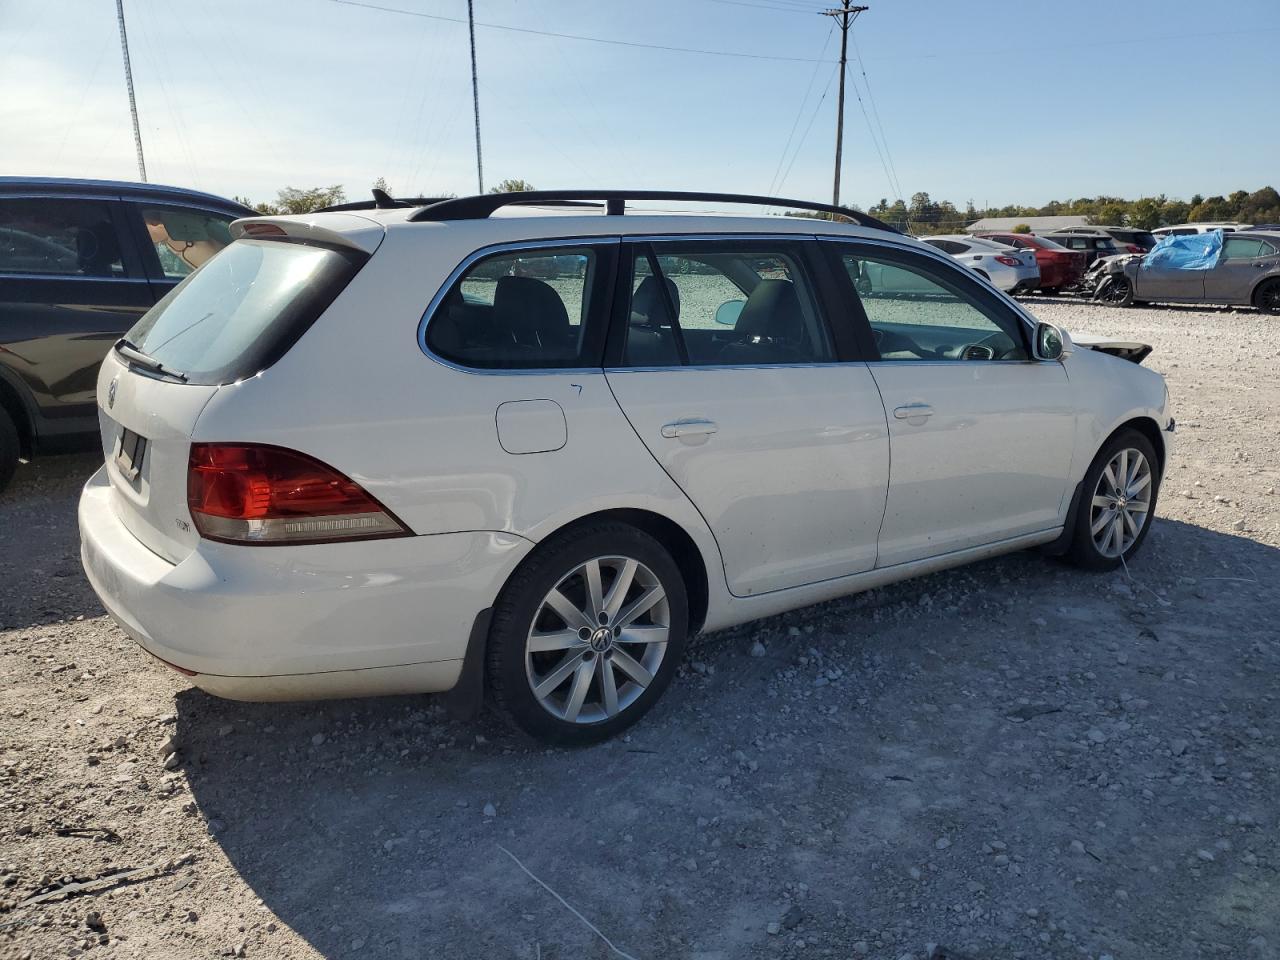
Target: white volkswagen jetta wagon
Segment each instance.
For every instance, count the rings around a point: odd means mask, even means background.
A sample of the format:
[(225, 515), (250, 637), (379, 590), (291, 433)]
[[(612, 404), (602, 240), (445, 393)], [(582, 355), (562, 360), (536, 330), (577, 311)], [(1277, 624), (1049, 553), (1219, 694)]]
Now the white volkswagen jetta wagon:
[(84, 488), (79, 511), (84, 566), (107, 611), (146, 650), (216, 696), (261, 700), (445, 691), (465, 706), (487, 697), (528, 733), (552, 742), (581, 744), (613, 735), (642, 717), (667, 687), (689, 636), (1005, 552), (1040, 546), (1092, 570), (1110, 569), (1135, 553), (1148, 531), (1174, 428), (1163, 378), (1137, 364), (1149, 347), (1097, 341), (1085, 350), (941, 253), (855, 211), (774, 199), (774, 205), (840, 212), (854, 222), (625, 212), (629, 201), (761, 202), (733, 195), (573, 191), (461, 198), (410, 209), (383, 196), (363, 210), (237, 220), (234, 242), (160, 301), (108, 355), (97, 383), (105, 463)]

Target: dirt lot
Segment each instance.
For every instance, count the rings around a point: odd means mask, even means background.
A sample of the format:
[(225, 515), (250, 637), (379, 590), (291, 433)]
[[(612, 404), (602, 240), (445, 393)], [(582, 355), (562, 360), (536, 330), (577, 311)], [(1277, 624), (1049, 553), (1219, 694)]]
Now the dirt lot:
[[(627, 739), (579, 753), (536, 748), (490, 719), (450, 722), (431, 698), (250, 706), (208, 698), (144, 656), (104, 615), (79, 571), (74, 501), (93, 457), (55, 458), (24, 469), (0, 508), (0, 955), (138, 957), (637, 958), (926, 957), (937, 943), (980, 960), (1280, 957), (1280, 452), (1280, 322), (1245, 311), (1185, 309), (1110, 310), (1043, 300), (1033, 310), (1072, 329), (1151, 340), (1177, 406), (1179, 445), (1145, 549), (1127, 575), (1088, 576), (1031, 554), (1017, 555), (795, 613), (700, 641), (662, 705)], [(26, 906), (20, 903), (48, 884), (147, 867), (108, 890)], [(551, 888), (616, 944), (616, 953), (547, 890)]]

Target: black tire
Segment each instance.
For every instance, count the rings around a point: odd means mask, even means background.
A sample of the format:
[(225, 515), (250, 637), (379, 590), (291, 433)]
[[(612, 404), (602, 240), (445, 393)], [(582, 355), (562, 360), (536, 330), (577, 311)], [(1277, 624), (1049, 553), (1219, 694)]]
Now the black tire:
[(1044, 287), (1042, 288), (1037, 288), (1037, 293), (1047, 296), (1056, 296), (1059, 292), (1059, 287)]
[(1112, 280), (1111, 284), (1101, 297), (1101, 301), (1108, 306), (1121, 307), (1131, 307), (1134, 303), (1134, 294), (1132, 282), (1126, 277), (1118, 276)]
[[(612, 738), (638, 721), (661, 697), (679, 664), (688, 635), (688, 600), (681, 572), (668, 551), (654, 537), (626, 524), (612, 521), (587, 524), (541, 545), (510, 578), (495, 604), (486, 653), (487, 676), (493, 704), (517, 727), (538, 740), (562, 746), (582, 746)], [(563, 593), (578, 599), (577, 587), (585, 590), (585, 580), (577, 580), (577, 570), (598, 558), (610, 561), (621, 559), (637, 561), (646, 576), (654, 578), (666, 596), (662, 604), (668, 637), (647, 687), (632, 687), (630, 678), (616, 670), (614, 657), (639, 649), (618, 643), (617, 648), (594, 653), (595, 638), (569, 649), (526, 655), (530, 633), (541, 623), (543, 631), (573, 632), (567, 617), (560, 627), (545, 625), (549, 609), (543, 605), (553, 588), (564, 588)], [(572, 722), (553, 712), (555, 692), (547, 694), (545, 702), (534, 693), (535, 660), (547, 664), (541, 679), (549, 679), (574, 656), (582, 663), (597, 659), (587, 695), (592, 710), (606, 711), (603, 670), (624, 684), (612, 695), (617, 714)], [(577, 672), (567, 675), (555, 691), (571, 691), (577, 680)], [(637, 572), (629, 597), (646, 588)], [(606, 567), (603, 575), (616, 578), (622, 574)], [(635, 698), (624, 706), (618, 706), (625, 694)], [(611, 579), (602, 590), (607, 601)], [(571, 696), (565, 692), (565, 714)], [(620, 600), (624, 610), (633, 601)]]
[(1261, 311), (1273, 315), (1280, 314), (1280, 278), (1263, 281), (1254, 291), (1253, 302), (1255, 307)]
[[(1142, 545), (1150, 529), (1157, 503), (1160, 481), (1158, 457), (1150, 441), (1137, 430), (1124, 429), (1112, 436), (1102, 447), (1087, 471), (1080, 490), (1080, 502), (1077, 507), (1071, 544), (1064, 557), (1075, 565), (1092, 571), (1107, 571), (1115, 569), (1132, 558)], [(1107, 555), (1096, 542), (1093, 527), (1101, 520), (1104, 509), (1094, 507), (1094, 499), (1105, 471), (1119, 452), (1137, 450), (1145, 459), (1150, 471), (1150, 496), (1141, 526), (1133, 542), (1112, 556)]]
[(20, 438), (15, 424), (12, 418), (4, 408), (0, 407), (0, 493), (3, 493), (11, 480), (16, 469), (21, 451)]

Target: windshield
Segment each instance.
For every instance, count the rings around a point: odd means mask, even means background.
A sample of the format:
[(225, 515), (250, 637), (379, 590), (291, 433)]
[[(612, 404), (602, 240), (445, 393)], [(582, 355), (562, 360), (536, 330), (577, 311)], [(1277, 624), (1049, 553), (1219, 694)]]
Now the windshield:
[(179, 284), (140, 319), (125, 337), (134, 347), (169, 369), (183, 374), (188, 382), (202, 384), (228, 383), (255, 374), (277, 360), (334, 299), (367, 258), (354, 251), (332, 247), (274, 240), (240, 240), (223, 250)]

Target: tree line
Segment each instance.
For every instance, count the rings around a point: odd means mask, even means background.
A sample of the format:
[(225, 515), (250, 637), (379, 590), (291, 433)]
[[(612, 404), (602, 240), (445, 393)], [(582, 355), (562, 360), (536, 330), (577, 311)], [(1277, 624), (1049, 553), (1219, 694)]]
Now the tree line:
[[(347, 202), (346, 190), (340, 185), (305, 188), (286, 187), (278, 191), (275, 202), (253, 201), (245, 197), (235, 196), (234, 200), (264, 215), (280, 215), (313, 213), (324, 208)], [(533, 185), (521, 179), (504, 179), (488, 191), (490, 194), (529, 191), (536, 189)], [(370, 187), (379, 189), (394, 197), (393, 190), (384, 178), (378, 177)], [(452, 198), (456, 194), (440, 194), (440, 198)]]
[(915, 234), (933, 234), (959, 232), (976, 220), (989, 217), (1005, 218), (1066, 215), (1084, 216), (1091, 223), (1150, 230), (1158, 227), (1186, 222), (1233, 221), (1258, 224), (1280, 222), (1280, 195), (1274, 187), (1267, 186), (1252, 192), (1238, 190), (1226, 196), (1217, 195), (1207, 197), (1197, 194), (1185, 201), (1161, 195), (1130, 200), (1118, 197), (1105, 196), (1054, 201), (1039, 207), (1013, 205), (978, 210), (970, 200), (962, 211), (950, 201), (935, 202), (926, 191), (913, 194), (909, 203), (899, 200), (891, 203), (884, 197), (866, 212), (892, 225)]

